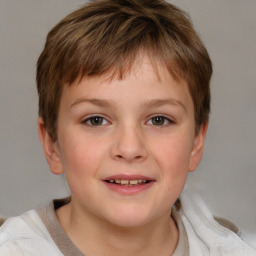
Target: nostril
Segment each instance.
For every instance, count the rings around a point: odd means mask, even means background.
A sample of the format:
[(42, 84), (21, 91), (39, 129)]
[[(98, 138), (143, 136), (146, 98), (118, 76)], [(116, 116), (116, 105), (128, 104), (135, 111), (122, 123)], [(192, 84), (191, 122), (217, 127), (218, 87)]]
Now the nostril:
[[(141, 156), (139, 155), (137, 156), (135, 156), (134, 159), (138, 160), (144, 157)], [(115, 156), (119, 159), (123, 159), (124, 157), (121, 155), (117, 155)]]

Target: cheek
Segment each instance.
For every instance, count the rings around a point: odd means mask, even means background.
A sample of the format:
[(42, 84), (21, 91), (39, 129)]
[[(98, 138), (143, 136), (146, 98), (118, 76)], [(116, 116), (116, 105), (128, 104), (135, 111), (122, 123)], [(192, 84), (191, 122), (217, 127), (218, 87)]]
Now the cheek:
[(168, 171), (172, 173), (176, 173), (178, 174), (182, 171), (188, 171), (188, 168), (190, 160), (191, 148), (192, 148), (190, 140), (185, 135), (183, 136), (168, 136), (170, 137), (164, 139), (155, 147), (154, 154), (157, 161), (159, 165), (163, 167), (163, 169)]
[(90, 146), (82, 140), (67, 140), (63, 141), (62, 148), (64, 149), (61, 153), (65, 176), (73, 195), (78, 197), (85, 194), (90, 191), (93, 186), (93, 181), (97, 175), (98, 163), (100, 162), (99, 151), (96, 147)]
[(165, 141), (161, 150), (158, 154), (158, 163), (161, 170), (161, 178), (163, 182), (164, 192), (165, 190), (165, 195), (163, 195), (167, 201), (174, 203), (180, 194), (183, 188), (186, 181), (189, 168), (191, 149), (191, 145), (190, 140), (188, 140), (186, 136), (180, 138), (174, 137), (169, 139)]
[(61, 148), (65, 149), (61, 153), (62, 161), (66, 175), (70, 173), (75, 174), (81, 176), (87, 176), (88, 174), (92, 175), (97, 169), (98, 164), (101, 160), (102, 156), (102, 148), (94, 143), (90, 143), (90, 140), (81, 139), (77, 138), (69, 139), (64, 140)]

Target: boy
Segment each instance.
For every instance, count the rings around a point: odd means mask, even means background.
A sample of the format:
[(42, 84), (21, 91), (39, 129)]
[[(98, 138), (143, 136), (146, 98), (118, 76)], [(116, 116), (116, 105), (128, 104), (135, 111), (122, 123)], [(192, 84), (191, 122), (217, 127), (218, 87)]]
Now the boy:
[(163, 1), (129, 0), (101, 0), (90, 3), (66, 17), (49, 32), (44, 50), (38, 60), (37, 73), (37, 82), (39, 97), (39, 118), (38, 122), (39, 134), (50, 169), (55, 174), (65, 173), (71, 192), (71, 198), (55, 201), (45, 208), (29, 211), (21, 216), (7, 220), (0, 230), (0, 255), (130, 255), (147, 256), (164, 255), (256, 255), (256, 251), (233, 232), (217, 223), (201, 202), (191, 200), (184, 194), (180, 197), (188, 172), (194, 171), (201, 160), (207, 127), (210, 108), (210, 91), (209, 86), (212, 69), (211, 62), (207, 52), (186, 15), (174, 6)]

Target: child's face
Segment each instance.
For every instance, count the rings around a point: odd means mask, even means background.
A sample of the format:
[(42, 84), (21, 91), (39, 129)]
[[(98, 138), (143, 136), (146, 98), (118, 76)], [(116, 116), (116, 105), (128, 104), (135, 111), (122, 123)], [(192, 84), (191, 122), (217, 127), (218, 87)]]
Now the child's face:
[(206, 128), (202, 128), (196, 136), (193, 103), (185, 81), (176, 82), (165, 69), (160, 69), (159, 74), (161, 81), (157, 76), (148, 59), (144, 58), (139, 67), (135, 67), (123, 80), (115, 79), (111, 81), (107, 81), (102, 78), (85, 78), (81, 81), (65, 87), (61, 100), (58, 121), (58, 141), (54, 143), (47, 139), (44, 147), (48, 147), (49, 153), (47, 158), (53, 173), (65, 172), (72, 194), (72, 202), (74, 207), (86, 216), (92, 216), (111, 223), (122, 226), (136, 226), (149, 223), (162, 217), (170, 216), (171, 207), (182, 191), (188, 172), (195, 169), (201, 158)]

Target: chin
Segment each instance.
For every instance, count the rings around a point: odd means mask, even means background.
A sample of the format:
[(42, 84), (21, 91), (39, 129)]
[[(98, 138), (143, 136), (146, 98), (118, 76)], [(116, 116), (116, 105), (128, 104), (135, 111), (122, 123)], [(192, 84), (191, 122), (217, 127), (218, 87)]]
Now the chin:
[(154, 219), (154, 216), (152, 216), (151, 211), (148, 211), (136, 208), (136, 209), (127, 208), (125, 209), (117, 209), (112, 212), (109, 212), (108, 216), (104, 216), (107, 221), (112, 224), (119, 227), (126, 228), (134, 228), (142, 226), (148, 223)]
[(118, 227), (123, 228), (135, 228), (140, 227), (147, 224), (149, 221), (145, 219), (137, 218), (122, 218), (124, 217), (117, 219), (112, 219), (111, 224)]

